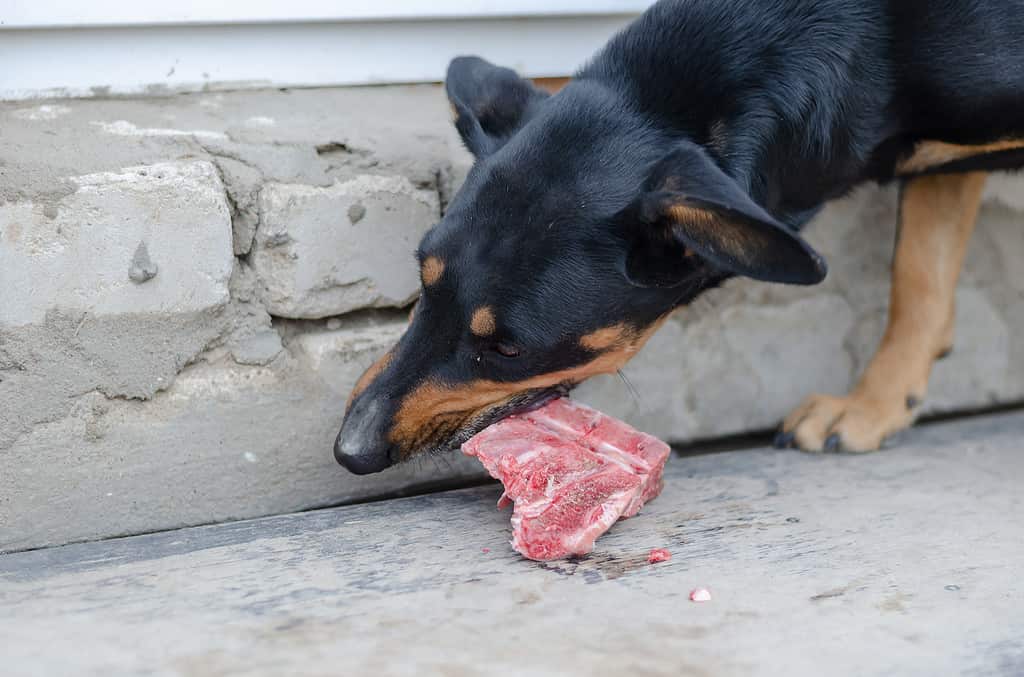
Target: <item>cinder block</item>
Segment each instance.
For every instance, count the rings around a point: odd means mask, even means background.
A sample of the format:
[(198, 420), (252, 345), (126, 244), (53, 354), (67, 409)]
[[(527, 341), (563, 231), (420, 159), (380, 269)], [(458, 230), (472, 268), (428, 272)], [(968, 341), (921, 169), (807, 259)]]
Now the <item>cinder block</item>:
[(293, 344), (307, 364), (331, 390), (346, 398), (357, 380), (370, 365), (397, 342), (405, 330), (407, 322), (396, 321), (384, 324), (304, 334), (296, 338)]
[(233, 263), (231, 218), (221, 182), (211, 162), (200, 161), (163, 163), (74, 177), (75, 192), (54, 203), (17, 202), (0, 204), (0, 286), (5, 292), (0, 308), (0, 325), (9, 327), (41, 323), (49, 310), (59, 308), (64, 312), (87, 312), (94, 317), (154, 313), (165, 315), (201, 312), (228, 302), (228, 283)]
[(407, 304), (416, 294), (419, 274), (412, 257), (421, 235), (440, 218), (439, 198), (436, 191), (416, 188), (407, 178), (395, 176), (363, 175), (325, 188), (301, 185), (269, 184), (260, 193), (260, 217), (250, 261), (257, 274), (260, 297), (270, 314), (291, 318), (322, 318), (368, 307), (395, 307)]

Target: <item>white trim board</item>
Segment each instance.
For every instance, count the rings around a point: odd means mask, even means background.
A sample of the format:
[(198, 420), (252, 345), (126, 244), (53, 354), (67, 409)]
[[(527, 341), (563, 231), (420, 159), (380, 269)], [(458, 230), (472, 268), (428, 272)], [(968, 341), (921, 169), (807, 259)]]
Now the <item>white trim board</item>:
[(460, 54), (477, 54), (531, 77), (570, 75), (634, 15), (589, 16), (417, 21), (246, 24), (238, 25), (26, 30), (12, 30), (0, 32), (0, 62), (8, 66), (0, 71), (0, 99), (148, 94), (176, 91), (263, 86), (322, 86), (441, 81), (450, 58)]
[(177, 0), (170, 2), (151, 0), (50, 0), (1, 0), (0, 5), (0, 29), (168, 25), (330, 21), (335, 22), (387, 20), (564, 16), (589, 16), (636, 13), (648, 7), (653, 0), (290, 0), (222, 0), (218, 3), (207, 0)]

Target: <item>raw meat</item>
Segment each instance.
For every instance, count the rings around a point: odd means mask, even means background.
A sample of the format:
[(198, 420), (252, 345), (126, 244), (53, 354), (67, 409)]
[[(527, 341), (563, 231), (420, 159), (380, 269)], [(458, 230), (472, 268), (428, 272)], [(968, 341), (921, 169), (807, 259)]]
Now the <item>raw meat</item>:
[(711, 600), (711, 595), (710, 591), (705, 588), (697, 588), (690, 592), (690, 600), (696, 602), (706, 602)]
[(648, 562), (652, 564), (670, 561), (672, 557), (671, 553), (665, 549), (652, 549), (649, 554), (648, 558)]
[(586, 406), (561, 398), (533, 411), (510, 417), (482, 431), (463, 445), (463, 453), (478, 458), (491, 475), (503, 482), (505, 490), (498, 503), (499, 509), (514, 501), (512, 547), (523, 555), (533, 560), (547, 560), (590, 553), (596, 539), (621, 517), (631, 517), (661, 492), (663, 468), (671, 450), (665, 443)]

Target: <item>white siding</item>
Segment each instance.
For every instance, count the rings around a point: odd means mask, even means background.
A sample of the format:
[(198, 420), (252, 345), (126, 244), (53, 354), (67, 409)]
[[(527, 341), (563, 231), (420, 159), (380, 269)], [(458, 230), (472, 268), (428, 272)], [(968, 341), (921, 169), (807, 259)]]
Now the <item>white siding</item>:
[(223, 2), (187, 0), (165, 3), (118, 0), (49, 0), (0, 0), (0, 63), (16, 65), (0, 70), (0, 98), (16, 99), (46, 96), (80, 96), (263, 86), (316, 86), (440, 81), (449, 58), (459, 54), (477, 54), (533, 77), (568, 75), (651, 0), (508, 0), (501, 2), (482, 0), (359, 0), (332, 3), (325, 0), (231, 0)]
[(229, 0), (218, 2), (207, 0), (178, 0), (171, 2), (116, 0), (47, 0), (3, 0), (0, 7), (6, 6), (0, 27), (18, 28), (76, 26), (156, 25), (163, 24), (295, 22), (312, 21), (364, 21), (373, 20), (507, 17), (624, 14), (640, 11), (650, 3), (638, 0), (345, 0), (340, 2), (328, 0)]

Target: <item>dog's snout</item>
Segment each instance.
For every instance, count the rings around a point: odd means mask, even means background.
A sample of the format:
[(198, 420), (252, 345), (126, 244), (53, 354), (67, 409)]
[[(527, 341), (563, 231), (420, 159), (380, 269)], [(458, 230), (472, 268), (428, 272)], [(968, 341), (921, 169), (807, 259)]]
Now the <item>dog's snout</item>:
[(393, 445), (387, 442), (380, 419), (380, 404), (374, 400), (359, 399), (355, 402), (347, 414), (334, 446), (334, 455), (337, 462), (351, 472), (360, 475), (378, 472), (394, 464), (395, 456)]
[(392, 445), (379, 443), (363, 436), (349, 434), (344, 425), (335, 442), (334, 453), (337, 462), (354, 474), (363, 475), (379, 472), (394, 464), (394, 451)]
[(335, 444), (334, 454), (337, 461), (350, 472), (359, 475), (371, 474), (383, 470), (391, 465), (390, 456), (387, 450), (380, 450), (368, 449), (359, 445), (358, 441), (344, 438), (344, 431), (341, 432)]

